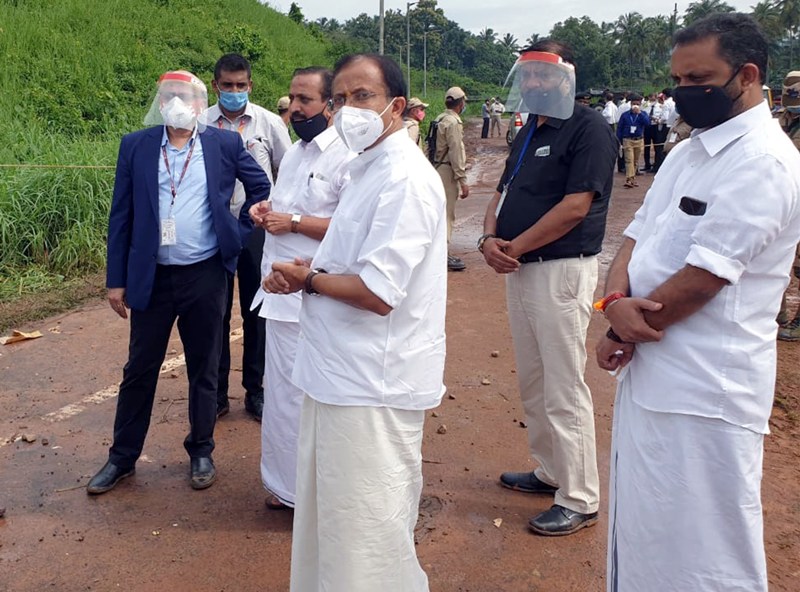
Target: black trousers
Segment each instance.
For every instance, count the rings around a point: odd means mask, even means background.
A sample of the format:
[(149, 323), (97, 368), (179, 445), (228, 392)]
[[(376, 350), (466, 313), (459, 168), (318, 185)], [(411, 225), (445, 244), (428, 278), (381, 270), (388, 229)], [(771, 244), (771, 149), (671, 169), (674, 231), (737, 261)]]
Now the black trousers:
[(481, 134), (481, 138), (483, 139), (488, 138), (490, 123), (490, 118), (483, 118), (483, 122)]
[(226, 273), (220, 255), (216, 255), (201, 262), (184, 266), (157, 266), (151, 302), (145, 310), (131, 310), (129, 357), (124, 369), (118, 397), (114, 427), (114, 441), (109, 452), (109, 461), (124, 469), (132, 468), (141, 453), (149, 426), (160, 369), (165, 357), (171, 331), (176, 319), (181, 341), (184, 348), (189, 385), (188, 398), (190, 430), (183, 444), (191, 458), (209, 456), (214, 448), (213, 434), (216, 418), (216, 388), (222, 332), (221, 328), (226, 296)]
[[(667, 138), (667, 133), (668, 129), (665, 125), (661, 125), (661, 130), (658, 124), (645, 127), (644, 134), (645, 144), (644, 153), (645, 169), (657, 170), (664, 158), (664, 144)], [(651, 161), (651, 143), (653, 146), (654, 155)]]
[[(261, 282), (261, 262), (265, 233), (264, 229), (256, 227), (251, 234), (248, 243), (238, 257), (237, 271), (239, 290), (239, 300), (243, 325), (242, 384), (246, 395), (263, 399), (263, 382), (265, 358), (265, 320), (258, 315), (258, 311), (251, 311), (250, 306)], [(231, 364), (230, 343), (230, 325), (232, 312), (234, 277), (228, 273), (226, 311), (223, 319), (222, 334), (222, 347), (218, 375), (217, 400), (221, 403), (226, 402), (228, 398), (230, 368)]]

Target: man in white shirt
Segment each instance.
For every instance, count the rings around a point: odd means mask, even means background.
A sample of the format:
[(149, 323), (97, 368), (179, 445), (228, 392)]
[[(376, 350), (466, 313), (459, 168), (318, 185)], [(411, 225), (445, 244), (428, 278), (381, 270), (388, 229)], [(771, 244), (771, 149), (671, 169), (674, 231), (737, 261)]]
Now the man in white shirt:
[(751, 16), (716, 13), (677, 33), (671, 61), (677, 107), (695, 132), (672, 150), (640, 208), (609, 271), (605, 297), (595, 307), (604, 310), (612, 328), (597, 347), (598, 364), (609, 371), (621, 370), (614, 412), (607, 582), (609, 591), (767, 591), (767, 579), (760, 494), (764, 434), (768, 433), (776, 370), (776, 317), (800, 232), (800, 155), (772, 118), (761, 92), (768, 59), (768, 41)]
[[(341, 189), (346, 177), (343, 168), (355, 155), (348, 150), (332, 126), (332, 115), (328, 106), (331, 95), (332, 73), (325, 68), (311, 67), (295, 70), (290, 88), (290, 123), (300, 139), (287, 152), (283, 160), (282, 171), (275, 185), (269, 202), (261, 202), (250, 210), (251, 218), (266, 231), (261, 268), (263, 276), (267, 278), (275, 261), (312, 260), (338, 203)], [(259, 290), (253, 306), (266, 321), (265, 383), (270, 386), (264, 397), (265, 416), (262, 422), (261, 478), (268, 493), (267, 508), (294, 507), (298, 431), (303, 392), (292, 383), (291, 378), (300, 331), (299, 318), (302, 294), (272, 294)]]
[(297, 491), (292, 543), (291, 592), (345, 591), (350, 592), (400, 591), (427, 592), (429, 582), (416, 557), (413, 534), (422, 486), (421, 447), (425, 410), (439, 405), (444, 389), (447, 230), (444, 189), (439, 176), (408, 136), (402, 124), (406, 89), (401, 69), (388, 56), (358, 55), (344, 57), (336, 66), (333, 87), (334, 123), (345, 144), (360, 155), (347, 166), (351, 177), (340, 197), (340, 202), (310, 267), (300, 261), (275, 263), (264, 287), (275, 294), (305, 291), (300, 318), (302, 332), (292, 379), (305, 393), (300, 426)]
[(493, 103), (491, 109), (491, 130), (490, 135), (494, 138), (496, 130), (498, 137), (502, 136), (502, 120), (501, 122), (502, 115), (505, 111), (505, 107), (501, 101), (496, 98)]
[[(239, 132), (248, 151), (263, 169), (272, 184), (285, 152), (291, 144), (287, 129), (277, 115), (249, 101), (249, 95), (252, 90), (251, 69), (249, 62), (239, 54), (226, 54), (219, 59), (215, 66), (212, 87), (219, 100), (203, 114), (203, 121), (209, 126)], [(245, 391), (244, 409), (255, 419), (261, 420), (263, 407), (264, 390), (263, 386), (265, 337), (263, 320), (259, 319), (257, 311), (250, 311), (250, 305), (259, 287), (261, 253), (264, 241), (264, 231), (255, 227), (238, 258), (236, 272), (238, 282), (243, 334), (242, 350), (242, 385)], [(223, 335), (217, 391), (217, 414), (220, 418), (229, 412), (230, 342), (229, 338), (233, 299), (234, 276), (230, 274), (228, 278), (228, 296), (226, 312), (223, 322)], [(231, 213), (238, 218), (245, 199), (243, 185), (237, 182), (230, 204)]]
[(655, 174), (660, 166), (664, 153), (664, 144), (667, 138), (666, 118), (669, 114), (665, 107), (665, 95), (660, 93), (651, 104), (647, 112), (649, 117), (650, 123), (645, 130), (644, 138), (645, 142), (644, 149), (645, 170), (650, 171)]
[(613, 129), (618, 120), (617, 113), (618, 109), (614, 101), (614, 97), (613, 93), (607, 93), (605, 96), (606, 103), (602, 112), (602, 115), (608, 124), (609, 124)]

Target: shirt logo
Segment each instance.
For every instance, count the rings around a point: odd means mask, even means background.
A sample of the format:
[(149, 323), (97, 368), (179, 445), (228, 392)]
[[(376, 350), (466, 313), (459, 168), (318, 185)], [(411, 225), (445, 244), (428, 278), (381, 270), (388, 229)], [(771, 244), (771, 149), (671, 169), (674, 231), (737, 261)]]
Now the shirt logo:
[(535, 157), (546, 157), (550, 155), (550, 147), (549, 145), (547, 146), (543, 146), (536, 149), (535, 153)]

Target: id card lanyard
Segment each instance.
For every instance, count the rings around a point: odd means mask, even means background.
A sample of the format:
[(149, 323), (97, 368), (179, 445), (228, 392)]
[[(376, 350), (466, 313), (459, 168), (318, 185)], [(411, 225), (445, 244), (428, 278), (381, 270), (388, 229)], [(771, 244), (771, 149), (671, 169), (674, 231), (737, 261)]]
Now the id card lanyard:
[(515, 167), (512, 172), (507, 182), (504, 184), (502, 193), (495, 211), (495, 217), (498, 217), (503, 205), (510, 187), (519, 172), (524, 157), (538, 126), (532, 125), (530, 131), (527, 136), (524, 144)]
[(176, 224), (172, 214), (173, 209), (178, 191), (183, 181), (192, 157), (195, 144), (193, 139), (182, 169), (177, 185), (176, 185), (171, 171), (167, 154), (166, 147), (162, 145), (162, 154), (165, 165), (166, 171), (170, 181), (171, 200), (168, 217), (161, 220), (161, 245), (166, 246), (175, 245), (177, 240), (176, 233)]

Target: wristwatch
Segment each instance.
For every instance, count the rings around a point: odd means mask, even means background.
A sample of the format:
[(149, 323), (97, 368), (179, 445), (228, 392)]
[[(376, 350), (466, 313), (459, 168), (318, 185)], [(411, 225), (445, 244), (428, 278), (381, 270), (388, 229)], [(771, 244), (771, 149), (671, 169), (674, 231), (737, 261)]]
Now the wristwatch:
[(482, 254), (485, 241), (490, 238), (496, 238), (496, 234), (487, 233), (485, 234), (484, 234), (478, 239), (477, 244), (477, 248)]
[(312, 295), (317, 295), (320, 293), (313, 288), (313, 284), (312, 283), (313, 279), (316, 275), (328, 273), (325, 269), (317, 268), (310, 271), (307, 275), (304, 282), (304, 290), (307, 294)]
[(291, 215), (291, 233), (298, 233), (298, 228), (302, 218), (301, 214), (295, 213)]

